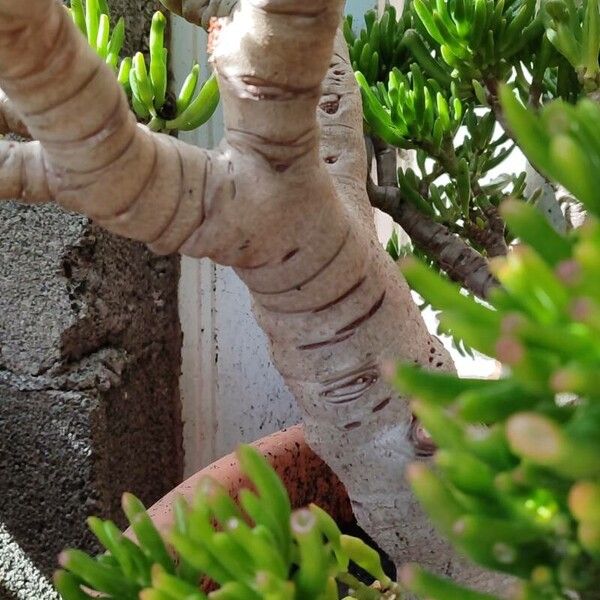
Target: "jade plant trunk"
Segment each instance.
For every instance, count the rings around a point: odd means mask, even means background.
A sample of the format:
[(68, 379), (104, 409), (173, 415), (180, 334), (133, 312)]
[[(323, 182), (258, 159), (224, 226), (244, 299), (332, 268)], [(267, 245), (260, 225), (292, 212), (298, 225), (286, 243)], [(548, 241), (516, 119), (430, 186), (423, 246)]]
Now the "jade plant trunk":
[[(0, 198), (32, 203), (54, 201), (66, 209), (84, 214), (113, 233), (144, 242), (157, 254), (179, 253), (233, 267), (252, 293), (256, 317), (270, 339), (274, 360), (303, 410), (308, 441), (346, 484), (358, 521), (395, 561), (415, 560), (451, 575), (462, 569), (447, 546), (432, 529), (413, 498), (404, 477), (404, 468), (424, 447), (408, 406), (383, 376), (383, 364), (392, 359), (452, 372), (452, 361), (438, 340), (429, 334), (404, 278), (378, 241), (366, 188), (367, 168), (360, 95), (340, 31), (343, 0), (269, 0), (165, 2), (169, 8), (202, 26), (212, 21), (211, 49), (225, 111), (225, 138), (218, 149), (207, 152), (137, 124), (112, 70), (92, 52), (60, 3), (53, 0), (0, 0), (0, 86), (9, 101), (0, 96), (0, 124), (4, 131), (30, 132), (33, 143), (0, 142)], [(480, 576), (464, 570), (461, 577), (472, 580)]]

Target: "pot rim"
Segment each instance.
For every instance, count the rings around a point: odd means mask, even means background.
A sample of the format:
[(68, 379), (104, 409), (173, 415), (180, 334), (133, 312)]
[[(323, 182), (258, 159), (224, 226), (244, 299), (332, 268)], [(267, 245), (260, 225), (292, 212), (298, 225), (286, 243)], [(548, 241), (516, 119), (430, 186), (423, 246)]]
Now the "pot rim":
[[(304, 507), (311, 503), (317, 504), (327, 511), (338, 523), (351, 523), (354, 519), (350, 503), (346, 489), (338, 478), (324, 462), (307, 444), (302, 424), (281, 430), (257, 440), (251, 444), (262, 453), (281, 478), (290, 496), (292, 507), (296, 509)], [(252, 486), (242, 472), (235, 453), (231, 453), (214, 462), (193, 475), (169, 492), (148, 509), (148, 513), (157, 528), (162, 532), (169, 531), (173, 523), (173, 505), (177, 498), (182, 497), (188, 501), (192, 500), (201, 480), (209, 476), (220, 483), (235, 500), (240, 490)]]

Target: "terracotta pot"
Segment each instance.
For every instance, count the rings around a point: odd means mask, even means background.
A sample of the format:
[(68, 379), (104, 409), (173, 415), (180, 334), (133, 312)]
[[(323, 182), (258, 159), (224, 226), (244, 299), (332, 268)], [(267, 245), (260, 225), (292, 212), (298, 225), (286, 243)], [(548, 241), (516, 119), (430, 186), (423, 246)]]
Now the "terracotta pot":
[[(251, 444), (262, 453), (281, 478), (288, 491), (293, 509), (302, 508), (311, 503), (315, 503), (328, 512), (346, 533), (360, 536), (375, 547), (374, 543), (356, 525), (346, 489), (329, 467), (311, 450), (305, 440), (302, 425), (276, 432)], [(232, 497), (236, 499), (241, 489), (250, 487), (250, 483), (240, 470), (240, 465), (234, 453), (220, 459), (194, 475), (170, 492), (147, 511), (158, 529), (163, 532), (169, 532), (173, 524), (173, 504), (178, 497), (183, 497), (189, 501), (193, 499), (199, 483), (204, 477), (209, 476), (217, 481), (228, 490)], [(384, 566), (390, 577), (395, 577), (395, 566), (382, 554)], [(206, 579), (202, 583), (202, 587), (207, 593), (217, 588), (212, 582)], [(134, 537), (129, 529), (125, 534)]]
[[(300, 508), (312, 503), (316, 503), (331, 514), (339, 524), (353, 523), (353, 518), (350, 503), (345, 489), (337, 477), (325, 463), (309, 448), (305, 440), (302, 426), (296, 426), (276, 433), (261, 439), (253, 444), (267, 459), (282, 479), (287, 489), (294, 508)], [(182, 496), (189, 500), (193, 498), (199, 482), (203, 477), (210, 476), (224, 486), (234, 499), (243, 487), (248, 487), (249, 483), (240, 470), (240, 466), (234, 454), (230, 454), (213, 463), (191, 477), (165, 496), (149, 509), (149, 514), (160, 531), (169, 531), (173, 522), (172, 506), (177, 497)]]

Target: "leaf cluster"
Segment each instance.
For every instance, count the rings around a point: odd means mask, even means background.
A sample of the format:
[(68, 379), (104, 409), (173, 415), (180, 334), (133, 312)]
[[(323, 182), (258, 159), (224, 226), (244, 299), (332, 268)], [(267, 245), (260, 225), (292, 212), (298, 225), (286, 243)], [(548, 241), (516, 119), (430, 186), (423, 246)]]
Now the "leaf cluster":
[(176, 99), (169, 95), (168, 60), (168, 51), (165, 45), (167, 19), (159, 10), (153, 15), (149, 36), (149, 62), (141, 51), (130, 57), (120, 58), (126, 35), (126, 21), (121, 17), (112, 31), (109, 5), (106, 0), (78, 0), (71, 0), (69, 11), (74, 22), (88, 41), (90, 46), (113, 70), (129, 99), (137, 118), (148, 123), (150, 130), (167, 132), (176, 130), (191, 131), (201, 126), (209, 120), (217, 108), (220, 98), (216, 77), (212, 75), (200, 86), (200, 68), (198, 64), (194, 64)]
[[(530, 204), (512, 201), (502, 206), (502, 216), (521, 243), (506, 257), (493, 262), (493, 270), (501, 284), (485, 306), (461, 294), (458, 288), (415, 261), (404, 264), (404, 272), (412, 286), (439, 310), (443, 327), (476, 349), (501, 361), (508, 375), (497, 381), (465, 379), (422, 371), (410, 366), (399, 367), (396, 380), (401, 391), (414, 397), (413, 410), (439, 447), (433, 467), (416, 466), (409, 471), (413, 488), (437, 527), (458, 549), (480, 565), (521, 579), (516, 599), (595, 599), (600, 585), (600, 384), (597, 373), (600, 362), (600, 288), (597, 275), (600, 265), (600, 205), (594, 191), (571, 172), (575, 162), (564, 163), (563, 144), (579, 159), (578, 169), (590, 169), (600, 157), (600, 130), (588, 124), (600, 122), (600, 107), (586, 99), (574, 106), (558, 101), (546, 107), (537, 115), (521, 104), (508, 87), (502, 93), (505, 112), (519, 142), (531, 159), (553, 180), (562, 182), (588, 209), (588, 222), (579, 231), (565, 235), (558, 234)], [(426, 598), (447, 598), (427, 588), (422, 588)]]
[[(104, 598), (125, 600), (339, 600), (344, 589), (351, 589), (349, 597), (365, 600), (379, 600), (397, 587), (384, 572), (378, 553), (359, 538), (343, 534), (330, 516), (316, 505), (293, 512), (287, 492), (278, 476), (258, 451), (249, 446), (241, 446), (237, 453), (241, 466), (254, 489), (242, 489), (238, 505), (217, 482), (207, 477), (202, 481), (194, 501), (190, 504), (180, 498), (174, 505), (175, 526), (164, 538), (155, 527), (141, 502), (129, 493), (123, 497), (123, 508), (137, 541), (125, 537), (113, 522), (92, 518), (88, 521), (90, 528), (106, 551), (95, 559), (78, 550), (68, 550), (60, 556), (61, 568), (55, 575), (55, 585), (64, 600), (88, 600), (98, 593)], [(355, 564), (379, 582), (377, 589), (369, 587), (349, 573), (350, 562)], [(209, 592), (208, 580), (218, 589)]]

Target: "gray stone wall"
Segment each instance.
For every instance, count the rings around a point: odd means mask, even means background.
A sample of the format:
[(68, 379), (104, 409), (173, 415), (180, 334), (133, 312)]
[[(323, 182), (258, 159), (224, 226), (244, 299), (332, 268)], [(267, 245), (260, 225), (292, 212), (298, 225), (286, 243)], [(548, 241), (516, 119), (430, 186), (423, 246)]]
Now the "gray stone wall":
[(162, 10), (166, 15), (167, 11), (158, 0), (108, 0), (111, 11), (111, 16), (113, 21), (122, 16), (126, 17), (127, 29), (127, 38), (123, 53), (130, 55), (137, 51), (145, 51), (148, 43), (149, 24), (153, 14), (157, 10)]
[[(123, 491), (132, 491), (150, 504), (179, 482), (182, 472), (181, 412), (178, 390), (181, 338), (177, 309), (178, 258), (153, 256), (141, 245), (114, 238), (84, 219), (51, 206), (25, 207), (12, 203), (0, 203), (0, 599), (53, 597), (39, 575), (49, 575), (55, 568), (57, 555), (66, 545), (95, 549), (84, 522), (91, 513), (121, 521), (120, 498)], [(127, 14), (131, 47), (138, 49), (147, 36), (146, 24), (157, 4), (143, 0), (112, 0), (113, 15)]]

